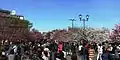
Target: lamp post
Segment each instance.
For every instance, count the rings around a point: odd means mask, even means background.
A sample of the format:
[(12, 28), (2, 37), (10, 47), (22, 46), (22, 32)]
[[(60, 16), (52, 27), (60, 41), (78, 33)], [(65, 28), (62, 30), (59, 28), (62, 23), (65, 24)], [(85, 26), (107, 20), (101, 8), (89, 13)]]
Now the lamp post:
[(74, 19), (70, 19), (68, 20), (72, 21), (72, 30), (74, 26), (74, 21), (77, 21)]
[(82, 15), (80, 13), (79, 17), (80, 21), (83, 21), (83, 34), (85, 39), (85, 32), (84, 34), (85, 30), (85, 22), (88, 21), (89, 17), (89, 15), (86, 15), (86, 18), (82, 18)]
[(89, 17), (89, 15), (86, 15), (86, 19), (82, 19), (82, 15), (80, 13), (79, 17), (80, 21), (83, 21), (83, 27), (85, 31), (85, 21), (88, 21)]

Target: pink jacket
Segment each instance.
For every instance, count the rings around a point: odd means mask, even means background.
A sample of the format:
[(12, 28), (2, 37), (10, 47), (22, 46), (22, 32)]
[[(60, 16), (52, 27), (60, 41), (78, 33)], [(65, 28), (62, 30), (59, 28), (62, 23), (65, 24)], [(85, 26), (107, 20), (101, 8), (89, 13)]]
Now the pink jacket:
[(58, 51), (62, 51), (63, 46), (64, 45), (60, 44), (58, 46)]

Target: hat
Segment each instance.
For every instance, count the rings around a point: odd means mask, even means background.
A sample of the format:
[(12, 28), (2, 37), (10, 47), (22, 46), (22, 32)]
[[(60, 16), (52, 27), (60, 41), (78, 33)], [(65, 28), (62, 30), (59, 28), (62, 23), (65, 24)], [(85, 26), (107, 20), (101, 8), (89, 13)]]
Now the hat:
[(40, 44), (38, 44), (38, 47), (40, 47)]
[(2, 55), (5, 55), (5, 52), (2, 52)]
[(45, 48), (44, 51), (49, 51), (49, 49), (47, 48)]
[(120, 45), (119, 44), (119, 46), (120, 46)]

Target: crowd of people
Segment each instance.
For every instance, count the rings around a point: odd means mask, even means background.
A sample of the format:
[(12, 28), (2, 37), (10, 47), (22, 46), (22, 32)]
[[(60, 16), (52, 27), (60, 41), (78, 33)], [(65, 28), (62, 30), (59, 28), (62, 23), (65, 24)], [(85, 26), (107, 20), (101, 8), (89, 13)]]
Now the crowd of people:
[[(36, 41), (22, 42), (15, 42), (3, 41), (0, 45), (0, 60), (57, 60), (62, 59), (60, 60), (66, 59), (66, 54), (70, 53), (71, 55), (70, 51), (74, 51), (72, 50), (76, 51), (73, 49), (77, 49), (73, 47), (69, 48), (71, 45), (72, 47), (74, 43), (71, 42), (71, 43), (62, 42), (62, 41), (57, 42), (53, 41), (51, 42), (50, 40), (49, 42), (44, 40), (42, 41), (38, 41), (40, 42)], [(64, 52), (66, 51), (69, 53)]]
[[(41, 41), (37, 41), (21, 42), (14, 42), (6, 41), (2, 41), (0, 45), (0, 60), (67, 60), (68, 56), (72, 57), (69, 59), (73, 60), (120, 60), (120, 56), (119, 54), (120, 50), (120, 46), (119, 43), (115, 43), (101, 42), (103, 43), (89, 42), (84, 40), (80, 42), (76, 41), (69, 42), (55, 41), (47, 41), (43, 40)], [(79, 59), (78, 58), (79, 56)]]
[(92, 43), (90, 42), (89, 44), (85, 44), (78, 47), (81, 48), (79, 50), (81, 53), (81, 57), (82, 59), (80, 60), (120, 60), (120, 53), (119, 55), (120, 51), (120, 46), (118, 42), (111, 43), (107, 42), (97, 43)]

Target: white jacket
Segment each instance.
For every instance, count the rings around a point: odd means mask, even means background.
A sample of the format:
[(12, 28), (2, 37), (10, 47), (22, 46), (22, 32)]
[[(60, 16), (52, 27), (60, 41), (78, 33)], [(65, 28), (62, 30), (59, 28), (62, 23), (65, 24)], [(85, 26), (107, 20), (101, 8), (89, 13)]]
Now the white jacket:
[(98, 46), (98, 53), (103, 53), (103, 46)]
[(49, 60), (49, 58), (44, 55), (42, 58), (45, 60)]
[(82, 45), (81, 45), (77, 48), (79, 48), (79, 51), (81, 51)]

